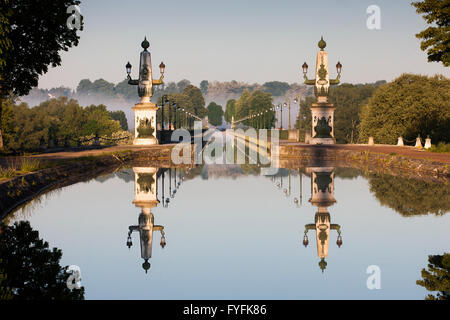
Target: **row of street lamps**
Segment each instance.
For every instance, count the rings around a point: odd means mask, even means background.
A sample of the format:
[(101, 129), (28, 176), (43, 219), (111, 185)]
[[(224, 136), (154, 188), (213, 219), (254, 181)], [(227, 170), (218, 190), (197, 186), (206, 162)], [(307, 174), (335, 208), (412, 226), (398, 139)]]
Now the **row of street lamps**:
[[(249, 115), (247, 119), (252, 121), (252, 126), (255, 127), (255, 120), (258, 128), (262, 128), (267, 122), (267, 116), (270, 111), (275, 112), (280, 111), (280, 115), (279, 128), (283, 131), (283, 108), (289, 108), (289, 124), (288, 129), (291, 130), (291, 100), (288, 98), (285, 102), (277, 105), (273, 105), (270, 109), (263, 111), (258, 112), (254, 114)], [(300, 103), (301, 99), (300, 96), (296, 96), (293, 101), (294, 104), (299, 104), (299, 115), (300, 113)], [(264, 121), (262, 125), (261, 123), (262, 119)]]
[[(185, 128), (192, 129), (192, 119), (201, 121), (201, 119), (192, 113), (179, 106), (178, 106), (176, 102), (170, 100), (166, 94), (161, 97), (161, 130), (163, 131), (165, 130), (164, 111), (164, 106), (168, 105), (168, 131), (172, 130), (172, 125), (176, 129), (180, 129), (183, 125)], [(175, 115), (173, 122), (172, 119), (173, 110), (175, 110)]]

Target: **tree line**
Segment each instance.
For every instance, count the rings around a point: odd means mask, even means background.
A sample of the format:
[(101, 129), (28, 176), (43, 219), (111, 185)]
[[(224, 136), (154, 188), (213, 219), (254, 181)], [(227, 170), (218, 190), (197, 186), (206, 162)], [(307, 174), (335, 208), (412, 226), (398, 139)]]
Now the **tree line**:
[[(382, 81), (372, 84), (359, 85), (345, 84), (330, 88), (329, 95), (329, 102), (334, 104), (336, 108), (335, 115), (335, 136), (338, 143), (367, 143), (369, 137), (374, 137), (375, 143), (382, 144), (396, 144), (399, 136), (403, 137), (407, 141), (413, 142), (419, 135), (423, 138), (429, 136), (434, 144), (441, 142), (450, 142), (450, 79), (440, 75), (432, 77), (410, 74), (404, 74), (389, 83)], [(297, 119), (297, 125), (301, 133), (311, 130), (311, 113), (309, 109), (316, 100), (312, 97), (308, 97), (301, 102), (300, 114)]]
[(61, 97), (46, 101), (35, 107), (31, 108), (25, 103), (21, 103), (16, 105), (10, 100), (4, 104), (4, 112), (2, 120), (4, 142), (6, 149), (14, 151), (32, 150), (36, 150), (44, 146), (73, 146), (77, 145), (80, 138), (92, 136), (111, 136), (115, 133), (119, 133), (127, 130), (127, 121), (125, 115), (122, 111), (109, 112), (105, 105), (92, 105), (84, 108), (80, 106), (76, 100)]

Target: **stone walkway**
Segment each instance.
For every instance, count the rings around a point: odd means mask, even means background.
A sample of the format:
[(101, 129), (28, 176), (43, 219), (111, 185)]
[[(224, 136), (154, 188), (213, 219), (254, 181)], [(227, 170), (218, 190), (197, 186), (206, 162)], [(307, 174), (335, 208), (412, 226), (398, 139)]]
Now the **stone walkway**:
[(422, 149), (422, 150), (412, 147), (404, 146), (406, 147), (401, 147), (390, 145), (377, 145), (373, 146), (365, 145), (323, 145), (319, 146), (309, 145), (303, 143), (284, 141), (280, 141), (280, 147), (284, 146), (288, 146), (301, 149), (315, 148), (320, 147), (325, 148), (345, 150), (360, 151), (365, 151), (377, 153), (388, 154), (392, 154), (419, 159), (421, 159), (446, 163), (450, 163), (450, 153), (436, 153), (427, 151)]

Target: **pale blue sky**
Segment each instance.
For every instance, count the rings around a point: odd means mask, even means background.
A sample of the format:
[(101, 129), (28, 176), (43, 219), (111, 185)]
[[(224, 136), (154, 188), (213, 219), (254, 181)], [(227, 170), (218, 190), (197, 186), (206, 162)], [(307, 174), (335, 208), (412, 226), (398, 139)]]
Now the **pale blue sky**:
[[(63, 60), (62, 66), (51, 70), (40, 79), (39, 87), (46, 88), (63, 85), (75, 88), (80, 80), (86, 78), (93, 80), (100, 78), (117, 83), (126, 77), (124, 66), (128, 60), (137, 67), (141, 41), (146, 35), (150, 40), (154, 70), (162, 59), (167, 66), (166, 81), (178, 81), (185, 78), (198, 85), (201, 80), (263, 82), (277, 80), (291, 83), (300, 82), (300, 66), (306, 60), (310, 66), (314, 66), (318, 40), (322, 34), (328, 44), (330, 65), (334, 66), (339, 59), (344, 66), (342, 80), (351, 83), (370, 82), (382, 79), (391, 80), (405, 72), (433, 75), (438, 73), (450, 76), (449, 68), (445, 68), (440, 64), (427, 62), (426, 54), (420, 50), (420, 41), (413, 36), (426, 27), (424, 20), (416, 14), (410, 0), (327, 0), (319, 1), (281, 0), (277, 1), (255, 0), (238, 1), (192, 0), (188, 1), (174, 0), (157, 1), (139, 0), (126, 1), (118, 0), (82, 0), (81, 11), (85, 18), (85, 28), (81, 35), (80, 45), (62, 54)], [(372, 32), (366, 28), (367, 7), (374, 4), (381, 8), (382, 30)], [(132, 75), (136, 78), (136, 67)], [(336, 73), (332, 67), (332, 77)]]

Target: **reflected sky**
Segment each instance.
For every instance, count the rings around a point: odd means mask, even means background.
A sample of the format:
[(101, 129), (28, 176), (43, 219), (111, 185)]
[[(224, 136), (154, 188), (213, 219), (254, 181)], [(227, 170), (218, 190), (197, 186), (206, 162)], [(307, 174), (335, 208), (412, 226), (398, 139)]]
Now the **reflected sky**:
[[(428, 255), (448, 252), (450, 240), (450, 215), (422, 215), (405, 217), (387, 206), (382, 206), (370, 190), (369, 180), (356, 174), (352, 179), (342, 178), (339, 169), (333, 172), (333, 193), (336, 203), (326, 207), (332, 224), (339, 224), (344, 244), (339, 248), (336, 244), (338, 232), (330, 232), (326, 270), (321, 271), (314, 230), (308, 231), (309, 245), (305, 248), (302, 243), (306, 225), (314, 224), (318, 205), (310, 202), (312, 188), (310, 175), (324, 168), (302, 168), (302, 181), (296, 170), (291, 170), (290, 196), (282, 190), (289, 189), (289, 171), (283, 170), (283, 187), (279, 176), (273, 179), (255, 174), (246, 174), (234, 166), (207, 166), (192, 169), (183, 182), (166, 208), (162, 206), (162, 175), (165, 175), (165, 198), (169, 189), (169, 171), (159, 170), (152, 196), (158, 197), (161, 202), (151, 208), (154, 225), (163, 226), (167, 244), (163, 249), (160, 245), (161, 235), (159, 231), (154, 232), (148, 274), (143, 270), (139, 232), (132, 233), (132, 247), (127, 248), (127, 238), (130, 226), (139, 226), (140, 216), (144, 210), (138, 206), (135, 176), (136, 169), (126, 169), (118, 173), (68, 187), (42, 198), (41, 204), (30, 208), (25, 217), (51, 247), (57, 247), (63, 250), (61, 265), (76, 265), (80, 267), (86, 299), (423, 299), (428, 292), (415, 284), (421, 277), (420, 272), (427, 264)], [(381, 290), (368, 290), (366, 268), (377, 264), (381, 269)], [(300, 199), (300, 182), (303, 193), (301, 205), (295, 205), (294, 198)], [(175, 172), (172, 168), (172, 190), (175, 186)], [(258, 172), (257, 168), (247, 166), (245, 171)], [(24, 219), (20, 211), (16, 215), (15, 220)]]

